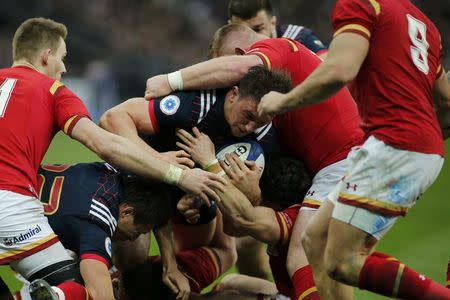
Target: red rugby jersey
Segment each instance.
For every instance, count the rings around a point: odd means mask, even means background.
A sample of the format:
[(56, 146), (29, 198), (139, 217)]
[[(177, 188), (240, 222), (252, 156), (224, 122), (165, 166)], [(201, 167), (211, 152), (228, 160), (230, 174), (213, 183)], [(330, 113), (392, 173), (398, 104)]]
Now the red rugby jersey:
[[(363, 143), (363, 133), (360, 127), (360, 120), (356, 105), (347, 88), (343, 88), (333, 97), (319, 104), (295, 110), (275, 117), (273, 122), (279, 135), (279, 139), (286, 149), (305, 162), (309, 170), (313, 175), (323, 168), (345, 158), (352, 147)], [(269, 69), (283, 69), (289, 72), (295, 85), (301, 84), (319, 65), (322, 60), (298, 42), (284, 38), (262, 40), (252, 45), (247, 54), (257, 54)]]
[(442, 50), (439, 32), (433, 23), (417, 8), (409, 0), (338, 0), (333, 13), (334, 36), (344, 32), (350, 32), (358, 34), (369, 40), (370, 46), (368, 54), (352, 86), (352, 91), (357, 103), (362, 120), (363, 128), (367, 135), (373, 135), (391, 146), (401, 149), (425, 153), (444, 155), (444, 148), (442, 135), (433, 106), (432, 90), (435, 81), (442, 71), (441, 62)]
[(74, 125), (83, 117), (89, 117), (89, 113), (80, 99), (60, 82), (51, 78), (28, 67), (15, 67), (0, 70), (0, 175), (0, 190), (7, 190), (26, 195), (37, 196), (37, 170), (54, 135), (60, 129), (69, 135)]
[(290, 239), (292, 234), (292, 230), (299, 212), (301, 205), (297, 204), (277, 213), (276, 211), (276, 216), (280, 229), (280, 240), (278, 244), (268, 246), (269, 261), (273, 277), (279, 292), (280, 293), (293, 299), (295, 299), (295, 291), (290, 277), (287, 270), (286, 265)]

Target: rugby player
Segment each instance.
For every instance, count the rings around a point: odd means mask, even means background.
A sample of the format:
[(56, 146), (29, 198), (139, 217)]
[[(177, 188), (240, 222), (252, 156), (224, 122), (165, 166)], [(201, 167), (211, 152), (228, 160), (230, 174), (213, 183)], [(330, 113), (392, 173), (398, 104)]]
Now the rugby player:
[[(309, 260), (313, 264), (315, 275), (326, 274), (341, 282), (393, 298), (412, 299), (450, 299), (450, 290), (413, 270), (404, 264), (371, 254), (373, 248), (400, 216), (404, 216), (422, 194), (434, 181), (442, 168), (444, 152), (443, 135), (448, 137), (450, 121), (450, 87), (441, 64), (442, 50), (440, 35), (435, 25), (416, 7), (408, 0), (391, 1), (383, 0), (338, 0), (335, 6), (332, 19), (335, 32), (327, 58), (303, 83), (287, 94), (269, 93), (261, 103), (258, 111), (264, 116), (271, 115), (299, 107), (309, 106), (325, 100), (351, 81), (366, 137), (364, 144), (349, 154), (349, 167), (345, 176), (315, 217), (308, 225), (304, 241)], [(340, 298), (338, 294), (326, 299)], [(394, 41), (395, 47), (387, 47)], [(435, 109), (440, 117), (438, 121)]]
[[(256, 32), (272, 38), (282, 37), (292, 39), (302, 44), (310, 50), (315, 53), (323, 59), (326, 57), (327, 49), (321, 41), (317, 37), (312, 30), (301, 25), (287, 24), (278, 24), (277, 18), (273, 13), (272, 6), (269, 0), (230, 0), (228, 6), (228, 14), (229, 18), (228, 23), (240, 24), (247, 25)], [(210, 57), (217, 56), (212, 53), (210, 53)]]
[[(13, 39), (13, 67), (0, 70), (0, 147), (2, 155), (0, 157), (0, 201), (2, 220), (0, 224), (0, 263), (9, 264), (18, 272), (30, 280), (36, 279), (35, 274), (44, 268), (54, 275), (64, 264), (76, 274), (72, 259), (67, 253), (52, 230), (43, 214), (42, 207), (37, 198), (37, 169), (54, 135), (60, 130), (82, 143), (102, 158), (137, 174), (160, 179), (194, 193), (207, 200), (209, 195), (213, 198), (217, 196), (211, 186), (221, 187), (221, 177), (199, 170), (184, 170), (151, 156), (128, 140), (103, 130), (91, 121), (89, 114), (82, 101), (59, 81), (66, 71), (63, 59), (67, 55), (65, 40), (68, 31), (63, 24), (42, 18), (33, 18), (27, 20), (18, 27)], [(40, 231), (11, 245), (10, 241), (33, 230), (37, 225)], [(84, 288), (79, 284), (78, 289), (84, 292)]]
[[(315, 213), (320, 204), (325, 201), (327, 195), (343, 176), (347, 163), (346, 157), (352, 147), (359, 145), (363, 140), (363, 133), (359, 126), (360, 121), (355, 102), (346, 88), (341, 88), (337, 94), (319, 105), (292, 111), (274, 118), (273, 123), (277, 131), (281, 145), (293, 156), (304, 161), (313, 179), (312, 184), (304, 199), (294, 227), (288, 255), (287, 268), (296, 289), (296, 298), (304, 293), (301, 274), (310, 267), (301, 244), (301, 236), (307, 222)], [(265, 36), (256, 33), (245, 26), (234, 24), (224, 26), (216, 32), (212, 43), (218, 54), (224, 56), (200, 63), (166, 75), (160, 75), (150, 78), (147, 82), (146, 98), (168, 93), (174, 88), (190, 89), (195, 88), (218, 87), (235, 82), (252, 66), (263, 64), (272, 69), (277, 68), (285, 69), (291, 74), (294, 85), (298, 85), (321, 64), (321, 60), (302, 45), (289, 39), (269, 39)], [(353, 290), (325, 277), (321, 281), (316, 280), (317, 285), (326, 284), (335, 285), (345, 293), (352, 294)], [(237, 47), (244, 55), (232, 55)], [(260, 122), (267, 122), (270, 118), (263, 118)]]

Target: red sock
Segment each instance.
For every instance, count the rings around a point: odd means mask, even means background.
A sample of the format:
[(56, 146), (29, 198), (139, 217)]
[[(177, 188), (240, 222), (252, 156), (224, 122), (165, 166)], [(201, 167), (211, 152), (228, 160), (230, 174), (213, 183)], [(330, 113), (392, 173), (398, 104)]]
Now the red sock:
[(370, 255), (366, 260), (360, 275), (359, 287), (376, 293), (390, 297), (413, 300), (427, 300), (450, 299), (450, 291), (442, 286), (409, 268), (400, 262), (387, 258), (382, 257), (381, 253), (374, 255)]
[(446, 287), (450, 289), (450, 260), (448, 264), (447, 274)]
[(310, 265), (306, 265), (296, 271), (292, 277), (292, 282), (294, 286), (296, 299), (301, 300), (320, 300), (319, 295), (314, 281), (312, 269)]
[(88, 293), (85, 287), (82, 285), (76, 282), (72, 281), (68, 281), (56, 286), (64, 293), (65, 299), (66, 300), (92, 300), (92, 298)]

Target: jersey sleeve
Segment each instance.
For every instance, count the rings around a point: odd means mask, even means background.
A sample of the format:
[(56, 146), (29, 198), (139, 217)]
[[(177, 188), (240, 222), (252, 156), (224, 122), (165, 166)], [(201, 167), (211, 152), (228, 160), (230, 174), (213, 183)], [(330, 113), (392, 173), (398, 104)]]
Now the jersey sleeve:
[(80, 237), (80, 242), (79, 255), (80, 259), (92, 259), (97, 260), (105, 264), (109, 268), (111, 265), (111, 260), (112, 246), (111, 239), (110, 235), (106, 231), (96, 224), (88, 221), (85, 221), (89, 223), (85, 226), (83, 231)]
[[(267, 39), (256, 43), (252, 45), (250, 49), (244, 54), (249, 55), (256, 55), (260, 57), (264, 64), (268, 69), (278, 68), (282, 68), (285, 64), (285, 57), (289, 55), (292, 50), (292, 45), (289, 44), (289, 39), (280, 38), (282, 39)], [(275, 44), (274, 40), (275, 42), (280, 40), (284, 40), (287, 42)]]
[(287, 244), (290, 240), (292, 233), (293, 227), (294, 225), (300, 209), (301, 205), (296, 204), (282, 211), (275, 212), (277, 221), (280, 227), (280, 236), (279, 245), (283, 245)]
[(266, 159), (280, 154), (281, 150), (277, 132), (272, 122), (266, 125), (257, 129), (252, 135), (262, 147), (264, 151), (264, 155)]
[(156, 133), (166, 130), (181, 127), (188, 127), (196, 125), (199, 117), (200, 109), (200, 102), (199, 92), (195, 91), (190, 91), (188, 92), (180, 92), (150, 100), (148, 108), (149, 117)]
[(314, 33), (312, 30), (308, 29), (304, 29), (299, 38), (300, 39), (294, 39), (301, 43), (306, 47), (313, 52), (317, 54), (325, 53), (328, 49), (327, 48), (322, 42)]
[(90, 115), (87, 109), (79, 97), (77, 96), (60, 82), (55, 80), (50, 89), (50, 93), (54, 96), (54, 103), (55, 119), (57, 123), (58, 128), (62, 130), (66, 134), (70, 136), (71, 132), (73, 128), (80, 119), (86, 117), (91, 119)]
[(334, 36), (344, 32), (352, 32), (360, 35), (369, 40), (374, 29), (379, 15), (381, 11), (381, 5), (375, 0), (338, 0), (333, 12), (332, 20), (334, 31)]

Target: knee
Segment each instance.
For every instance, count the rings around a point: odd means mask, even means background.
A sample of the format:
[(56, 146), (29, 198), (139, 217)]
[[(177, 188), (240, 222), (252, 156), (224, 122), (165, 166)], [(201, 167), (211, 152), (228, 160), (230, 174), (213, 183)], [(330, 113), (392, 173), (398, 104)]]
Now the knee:
[(334, 256), (325, 254), (325, 264), (326, 272), (331, 279), (338, 281), (343, 283), (353, 285), (352, 263), (353, 259), (350, 257), (347, 259), (338, 258)]

